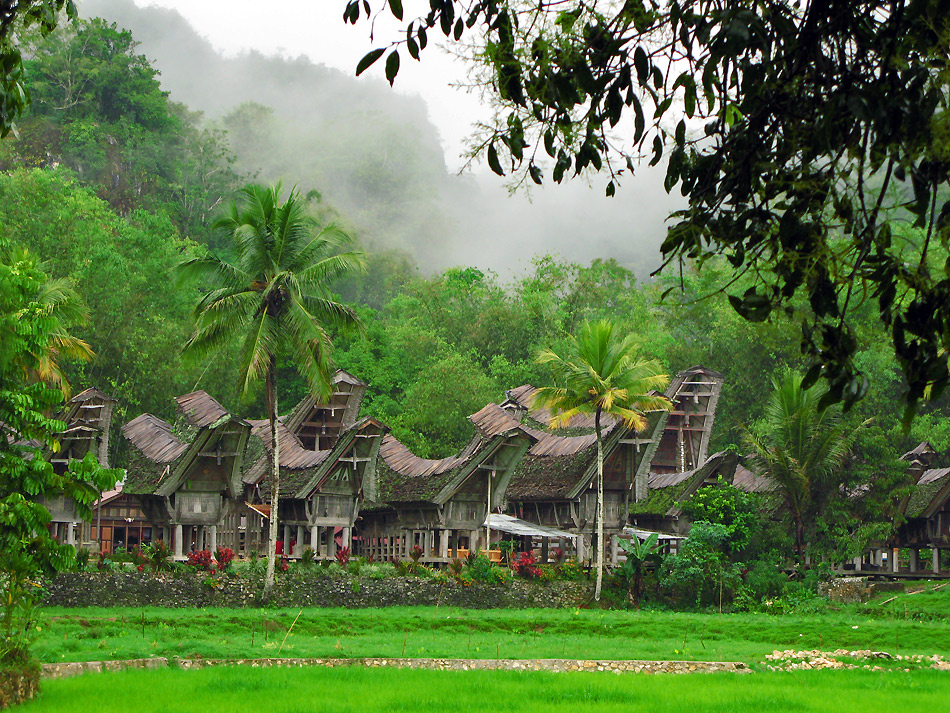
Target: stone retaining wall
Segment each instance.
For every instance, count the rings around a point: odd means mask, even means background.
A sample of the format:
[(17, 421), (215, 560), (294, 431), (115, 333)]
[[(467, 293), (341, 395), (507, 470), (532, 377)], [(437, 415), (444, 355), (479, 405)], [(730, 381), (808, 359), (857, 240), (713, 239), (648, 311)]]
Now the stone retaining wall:
[(263, 596), (262, 579), (253, 577), (219, 578), (215, 587), (207, 586), (208, 577), (190, 573), (159, 575), (135, 572), (113, 573), (70, 573), (61, 573), (48, 585), (45, 603), (52, 606), (76, 607), (87, 606), (152, 606), (178, 608), (211, 607), (341, 607), (358, 608), (403, 605), (440, 605), (476, 609), (499, 608), (564, 608), (578, 606), (591, 598), (591, 587), (587, 583), (557, 581), (545, 583), (516, 579), (504, 585), (488, 585), (477, 582), (466, 587), (455, 581), (444, 582), (406, 577), (371, 579), (344, 575), (337, 578), (317, 575), (279, 578), (269, 598)]
[(157, 657), (144, 659), (43, 664), (43, 678), (63, 678), (90, 672), (102, 672), (132, 669), (152, 669), (176, 667), (188, 670), (219, 666), (278, 667), (328, 667), (355, 666), (446, 670), (502, 670), (567, 672), (572, 671), (609, 671), (617, 673), (664, 673), (677, 674), (723, 672), (748, 673), (752, 670), (742, 662), (608, 660), (536, 659), (519, 660), (495, 659), (317, 658), (223, 659), (172, 659)]

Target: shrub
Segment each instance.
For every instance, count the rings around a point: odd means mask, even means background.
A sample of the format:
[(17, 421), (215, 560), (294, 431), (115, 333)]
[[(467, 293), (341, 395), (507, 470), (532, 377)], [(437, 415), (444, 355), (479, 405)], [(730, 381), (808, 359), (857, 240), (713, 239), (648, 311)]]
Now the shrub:
[(187, 564), (192, 567), (200, 571), (213, 571), (214, 565), (212, 554), (209, 549), (197, 551), (189, 552), (187, 556)]
[(466, 573), (471, 580), (491, 584), (500, 584), (505, 583), (510, 575), (510, 569), (494, 566), (488, 558), (483, 555), (477, 555), (465, 569), (463, 577)]
[(725, 526), (701, 521), (694, 524), (679, 553), (669, 555), (664, 558), (660, 576), (661, 587), (675, 600), (682, 603), (699, 605), (729, 603), (740, 584), (740, 566), (729, 562), (724, 550), (729, 540), (729, 531)]
[(234, 551), (230, 548), (219, 548), (216, 549), (215, 558), (219, 570), (225, 571), (229, 569), (235, 557)]
[(555, 567), (557, 574), (560, 579), (570, 581), (580, 581), (586, 577), (586, 573), (584, 569), (574, 558), (565, 560)]
[(163, 572), (170, 571), (173, 560), (171, 551), (164, 540), (157, 540), (148, 545), (144, 546), (141, 551), (147, 561), (148, 567), (154, 572)]
[(310, 547), (306, 547), (303, 551), (300, 558), (299, 563), (303, 565), (308, 566), (315, 564), (317, 561), (317, 556), (315, 551)]
[(91, 557), (90, 551), (84, 548), (79, 548), (76, 552), (76, 567), (78, 571), (86, 571), (89, 565)]
[(349, 547), (342, 547), (336, 551), (335, 556), (336, 561), (341, 567), (345, 568), (350, 560), (351, 551)]
[(541, 573), (537, 565), (537, 560), (533, 552), (521, 552), (513, 564), (513, 568), (519, 576), (528, 579), (535, 579), (539, 577)]

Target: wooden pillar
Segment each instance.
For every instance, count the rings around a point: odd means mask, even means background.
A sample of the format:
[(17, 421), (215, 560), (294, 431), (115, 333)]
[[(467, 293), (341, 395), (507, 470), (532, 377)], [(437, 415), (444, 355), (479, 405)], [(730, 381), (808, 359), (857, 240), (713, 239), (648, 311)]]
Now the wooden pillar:
[(294, 549), (293, 556), (299, 558), (302, 554), (304, 548), (306, 533), (305, 527), (302, 525), (298, 525), (297, 528), (296, 541)]
[(910, 573), (916, 573), (919, 567), (919, 553), (918, 548), (914, 547), (909, 550), (909, 569)]
[(583, 563), (586, 555), (585, 550), (585, 543), (583, 534), (579, 533), (576, 538), (575, 541), (576, 558), (579, 563)]
[(439, 546), (439, 555), (441, 559), (446, 560), (448, 559), (448, 550), (450, 531), (444, 529), (440, 531)]
[(899, 548), (891, 548), (889, 555), (890, 560), (890, 571), (896, 574), (899, 570)]
[(940, 553), (938, 548), (934, 547), (932, 549), (932, 570), (934, 574), (939, 574), (940, 570)]
[(342, 530), (342, 538), (343, 546), (350, 549), (351, 554), (353, 550), (352, 543), (352, 527), (344, 527)]
[(208, 535), (209, 545), (208, 549), (210, 549), (212, 553), (215, 553), (217, 549), (217, 525), (211, 525), (208, 529)]
[(176, 524), (174, 532), (174, 556), (179, 559), (183, 557), (183, 528), (181, 524)]
[(549, 537), (542, 537), (541, 554), (541, 562), (546, 564), (549, 559)]
[(75, 531), (74, 524), (69, 521), (66, 525), (66, 542), (67, 544), (75, 546)]

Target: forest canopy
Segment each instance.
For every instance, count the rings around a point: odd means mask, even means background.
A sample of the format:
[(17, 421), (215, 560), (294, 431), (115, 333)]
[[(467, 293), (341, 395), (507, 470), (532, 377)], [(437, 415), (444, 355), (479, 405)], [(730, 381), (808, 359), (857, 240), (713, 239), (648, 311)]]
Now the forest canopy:
[[(946, 351), (950, 340), (950, 274), (945, 264), (950, 238), (948, 72), (950, 68), (950, 3), (945, 0), (834, 1), (664, 0), (523, 3), (517, 0), (432, 0), (425, 15), (408, 15), (400, 2), (348, 0), (342, 19), (353, 24), (386, 11), (403, 23), (406, 31), (368, 53), (356, 67), (357, 75), (379, 60), (392, 84), (401, 68), (401, 54), (417, 59), (434, 36), (466, 43), (496, 106), (495, 122), (483, 130), (477, 149), (496, 173), (536, 182), (590, 172), (605, 180), (608, 195), (641, 158), (666, 163), (666, 191), (680, 190), (689, 205), (676, 213), (662, 249), (665, 265), (704, 265), (724, 257), (732, 270), (716, 288), (727, 291), (733, 308), (748, 321), (763, 322), (778, 311), (794, 315), (801, 325), (802, 351), (813, 360), (805, 381), (827, 380), (825, 403), (840, 401), (848, 408), (868, 393), (869, 379), (858, 363), (857, 313), (872, 302), (907, 382), (902, 394), (910, 418), (919, 399), (939, 397), (950, 381)], [(894, 233), (895, 221), (909, 221), (923, 234), (911, 242)]]

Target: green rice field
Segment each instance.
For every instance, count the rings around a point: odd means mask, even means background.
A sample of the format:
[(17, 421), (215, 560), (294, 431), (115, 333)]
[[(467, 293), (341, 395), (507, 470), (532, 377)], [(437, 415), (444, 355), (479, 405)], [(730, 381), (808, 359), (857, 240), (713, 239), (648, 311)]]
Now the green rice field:
[(906, 597), (928, 614), (904, 617), (902, 608), (891, 612), (880, 602), (810, 615), (708, 614), (661, 611), (541, 610), (469, 610), (429, 607), (395, 607), (383, 609), (195, 609), (121, 608), (42, 609), (33, 652), (43, 662), (121, 659), (161, 656), (188, 658), (307, 657), (367, 657), (534, 658), (737, 660), (754, 664), (776, 649), (872, 649), (904, 654), (939, 654), (950, 658), (950, 615), (950, 597), (934, 591), (934, 596)]
[(863, 713), (878, 711), (945, 710), (950, 696), (950, 674), (928, 670), (905, 672), (842, 671), (766, 672), (751, 674), (648, 675), (600, 673), (578, 673), (397, 670), (357, 668), (255, 669), (236, 667), (185, 671), (177, 669), (96, 674), (45, 682), (40, 698), (17, 709), (26, 713), (100, 713), (104, 710), (128, 710), (140, 713), (206, 713), (217, 710), (232, 713), (453, 713), (457, 711), (504, 711), (508, 713), (658, 713), (686, 711), (693, 713), (768, 711)]

